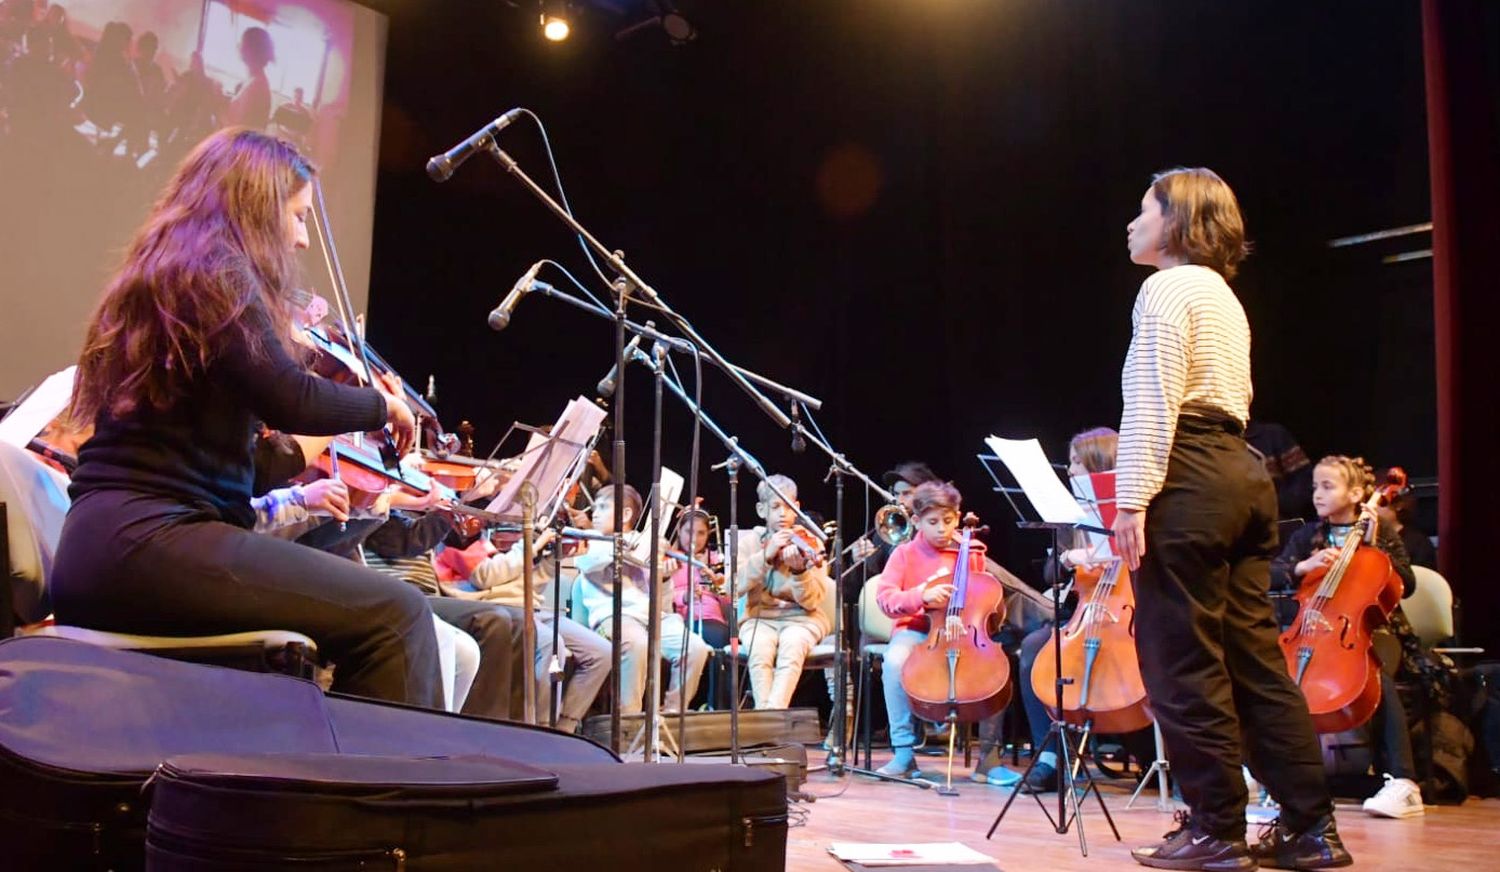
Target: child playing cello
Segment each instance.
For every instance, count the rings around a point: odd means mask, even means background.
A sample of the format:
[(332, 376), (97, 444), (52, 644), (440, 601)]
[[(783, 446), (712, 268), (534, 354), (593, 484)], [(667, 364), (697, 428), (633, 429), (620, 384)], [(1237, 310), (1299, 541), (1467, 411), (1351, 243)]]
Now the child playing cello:
[[(1375, 510), (1364, 505), (1376, 486), (1373, 472), (1363, 459), (1332, 455), (1319, 461), (1314, 470), (1313, 503), (1319, 519), (1306, 524), (1291, 535), (1272, 565), (1272, 590), (1296, 591), (1307, 574), (1332, 564), (1362, 515), (1371, 521), (1365, 540), (1385, 553), (1403, 582), (1403, 598), (1415, 590), (1415, 579), (1406, 550), (1396, 532), (1378, 521)], [(1379, 792), (1363, 802), (1364, 811), (1375, 816), (1401, 818), (1423, 815), (1425, 811), (1418, 785), (1405, 710), (1393, 679), (1383, 670), (1381, 674), (1381, 701), (1372, 718), (1376, 759), (1384, 764), (1386, 782)], [(1418, 644), (1398, 606), (1388, 625), (1403, 645)]]

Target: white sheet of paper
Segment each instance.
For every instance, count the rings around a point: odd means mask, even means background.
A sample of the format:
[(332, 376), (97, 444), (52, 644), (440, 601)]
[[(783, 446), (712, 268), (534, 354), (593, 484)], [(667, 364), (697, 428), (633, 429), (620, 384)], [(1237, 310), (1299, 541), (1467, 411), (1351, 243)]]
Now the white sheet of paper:
[(1086, 516), (1076, 499), (1063, 484), (1047, 459), (1037, 439), (1017, 440), (1005, 439), (991, 435), (984, 442), (1005, 464), (1043, 520), (1049, 523), (1079, 523), (1085, 521)]
[(670, 539), (670, 525), (673, 509), (680, 498), (685, 482), (684, 478), (671, 469), (663, 467), (661, 473), (661, 493), (656, 506), (649, 510), (637, 528), (648, 535), (640, 535), (631, 551), (632, 556), (644, 565), (649, 561), (651, 543), (649, 533), (651, 526), (651, 511), (662, 510), (660, 529), (664, 538)]
[[(540, 433), (531, 434), (520, 467), (487, 507), (489, 512), (519, 516), (521, 484), (529, 479), (537, 486), (540, 500), (546, 500), (569, 475), (580, 471), (584, 456), (579, 446), (587, 443), (598, 430), (606, 415), (605, 411), (583, 397), (579, 397), (569, 402), (551, 431), (558, 438), (547, 448), (548, 438)], [(539, 518), (546, 513), (545, 507), (538, 506)]]
[(865, 866), (899, 866), (948, 864), (959, 865), (993, 865), (994, 859), (959, 842), (933, 843), (854, 843), (834, 842), (829, 845), (829, 852), (840, 860), (855, 862)]
[(72, 394), (77, 366), (71, 366), (50, 376), (45, 380), (0, 422), (0, 440), (23, 449), (59, 414), (67, 407)]

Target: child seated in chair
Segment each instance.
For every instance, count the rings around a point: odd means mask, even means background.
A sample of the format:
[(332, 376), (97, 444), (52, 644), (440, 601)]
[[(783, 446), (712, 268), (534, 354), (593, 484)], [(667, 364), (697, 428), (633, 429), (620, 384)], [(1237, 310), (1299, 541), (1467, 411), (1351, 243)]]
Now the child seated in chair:
[[(619, 710), (622, 715), (639, 714), (643, 709), (648, 663), (647, 659), (648, 627), (651, 617), (647, 589), (650, 582), (650, 570), (629, 560), (624, 565), (620, 690)], [(661, 571), (662, 588), (659, 595), (660, 653), (673, 664), (662, 711), (677, 711), (693, 697), (711, 649), (699, 635), (686, 633), (683, 619), (673, 611), (670, 578), (678, 566), (668, 558)], [(611, 637), (615, 578), (612, 541), (590, 541), (588, 550), (576, 558), (580, 590), (590, 629), (607, 639)], [(596, 492), (591, 518), (594, 529), (607, 536), (615, 532), (614, 487), (605, 485)], [(641, 512), (642, 500), (638, 492), (628, 485), (624, 487), (623, 527), (629, 530)], [(637, 536), (626, 533), (627, 547)]]
[(956, 488), (945, 482), (927, 482), (915, 488), (912, 506), (914, 536), (893, 550), (874, 593), (879, 608), (896, 622), (883, 660), (882, 679), (894, 758), (876, 771), (885, 775), (912, 778), (919, 774), (915, 759), (915, 721), (900, 674), (913, 648), (927, 639), (929, 628), (927, 609), (945, 605), (954, 592), (949, 565), (939, 553), (955, 542), (960, 517), (961, 497)]
[[(809, 554), (793, 529), (796, 523), (797, 489), (794, 480), (782, 475), (772, 475), (758, 486), (756, 511), (766, 524), (741, 534), (738, 550), (739, 568), (736, 579), (744, 588), (741, 611), (744, 616), (738, 635), (747, 650), (748, 672), (756, 709), (787, 709), (809, 653), (832, 630), (834, 590), (825, 567)], [(786, 502), (772, 490), (772, 485), (785, 496)]]

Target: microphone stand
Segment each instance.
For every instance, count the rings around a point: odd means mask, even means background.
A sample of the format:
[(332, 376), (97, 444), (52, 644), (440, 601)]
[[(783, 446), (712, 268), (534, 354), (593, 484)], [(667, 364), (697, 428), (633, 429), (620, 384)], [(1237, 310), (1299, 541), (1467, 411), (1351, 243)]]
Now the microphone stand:
[(845, 475), (853, 475), (889, 503), (897, 502), (895, 496), (874, 482), (828, 444), (804, 426), (799, 414), (792, 415), (794, 434), (798, 434), (825, 453), (832, 462), (829, 473), (835, 484), (835, 529), (833, 542), (835, 603), (834, 635), (836, 650), (836, 690), (831, 721), (837, 738), (826, 759), (829, 772), (837, 778), (847, 772), (931, 790), (934, 785), (925, 780), (885, 774), (873, 769), (858, 768), (844, 763), (848, 756), (848, 740), (845, 720), (848, 690), (846, 666), (850, 656), (843, 628), (845, 606), (843, 589), (844, 553), (842, 542)]
[[(622, 252), (609, 249), (572, 216), (571, 212), (556, 200), (521, 168), (518, 163), (489, 137), (484, 149), (507, 173), (513, 176), (608, 264), (617, 275), (614, 318), (616, 325), (615, 362), (622, 377), (625, 365), (626, 306), (630, 295), (637, 291), (658, 309), (770, 418), (783, 428), (791, 427), (791, 419), (730, 363), (684, 318), (671, 309), (656, 291), (625, 262)], [(617, 383), (614, 399), (613, 422), (615, 433), (613, 461), (615, 530), (613, 569), (615, 581), (611, 625), (612, 635), (612, 669), (611, 684), (615, 699), (610, 722), (611, 747), (618, 754), (621, 740), (620, 708), (620, 640), (623, 618), (623, 590), (619, 583), (623, 577), (623, 509), (625, 477), (624, 408), (623, 387)], [(826, 542), (826, 536), (798, 509), (798, 517), (820, 542)], [(671, 390), (682, 398), (706, 425), (707, 419), (675, 384)], [(765, 482), (765, 472), (756, 464), (750, 467)], [(793, 504), (767, 482), (771, 490), (788, 505)]]
[[(652, 352), (654, 380), (654, 409), (651, 500), (650, 505), (650, 549), (647, 599), (648, 603), (645, 706), (643, 710), (645, 743), (643, 758), (646, 762), (659, 762), (660, 727), (658, 705), (659, 696), (661, 641), (660, 587), (661, 583), (660, 546), (663, 503), (661, 493), (663, 394), (663, 362), (666, 352), (664, 343), (656, 343)], [(685, 686), (687, 652), (685, 647), (678, 659)], [(685, 706), (688, 700), (682, 699), (679, 706)]]
[(549, 727), (556, 729), (560, 716), (561, 700), (565, 669), (561, 655), (560, 625), (562, 606), (560, 597), (561, 591), (562, 554), (565, 544), (566, 514), (564, 510), (554, 517), (554, 527), (555, 533), (553, 559), (554, 567), (552, 583), (553, 596), (552, 611), (552, 659), (548, 666), (549, 688)]
[[(692, 327), (691, 323), (671, 309), (654, 289), (626, 264), (622, 252), (609, 249), (595, 237), (562, 206), (521, 169), (519, 163), (491, 140), (487, 145), (487, 152), (498, 162), (604, 260), (619, 277), (616, 283), (624, 282), (624, 292), (617, 294), (617, 317), (623, 330), (625, 298), (631, 293), (638, 292), (661, 310), (671, 322), (762, 409), (779, 427), (786, 428), (791, 424), (790, 418), (731, 364)], [(623, 348), (623, 331), (616, 337)], [(621, 362), (624, 353), (618, 353), (616, 362)]]
[(739, 687), (738, 655), (739, 651), (738, 612), (736, 585), (739, 531), (737, 519), (738, 511), (738, 474), (741, 462), (736, 445), (730, 445), (731, 453), (722, 463), (713, 465), (712, 469), (725, 468), (728, 479), (730, 497), (729, 512), (730, 517), (729, 538), (726, 571), (726, 587), (730, 603), (729, 628), (730, 742), (730, 764), (738, 764), (740, 757), (738, 738)]
[(730, 739), (731, 763), (739, 762), (738, 729), (739, 689), (739, 639), (738, 630), (737, 571), (739, 536), (737, 512), (738, 488), (738, 473), (741, 466), (747, 468), (784, 504), (792, 508), (801, 523), (822, 540), (827, 541), (810, 517), (769, 480), (765, 470), (758, 460), (739, 445), (738, 439), (727, 434), (686, 392), (675, 380), (665, 377), (662, 361), (635, 348), (631, 357), (651, 369), (653, 373), (724, 446), (731, 453), (726, 462), (714, 465), (714, 469), (724, 468), (728, 472), (730, 489), (730, 526), (729, 559), (726, 566), (727, 590), (731, 603), (729, 620), (731, 669), (730, 674)]
[[(625, 492), (624, 386), (623, 379), (617, 379), (612, 413), (613, 453), (611, 472), (613, 480), (613, 512), (612, 570), (613, 576), (611, 629), (611, 686), (614, 702), (610, 715), (610, 747), (617, 755), (621, 749), (621, 732), (622, 678), (621, 673), (623, 621), (624, 545), (623, 533)], [(625, 354), (626, 310), (630, 284), (622, 279), (615, 282), (615, 365), (619, 374), (623, 375), (626, 359)], [(491, 141), (491, 151), (497, 155), (502, 153)]]
[[(730, 364), (732, 369), (750, 381), (784, 396), (788, 401), (798, 403), (806, 408), (820, 410), (823, 402), (818, 398), (778, 382), (746, 368)], [(590, 313), (613, 319), (613, 314), (591, 302), (571, 295), (545, 282), (533, 280), (527, 291), (563, 302)], [(693, 345), (687, 340), (663, 334), (656, 330), (650, 321), (645, 325), (627, 319), (626, 326), (629, 332), (668, 344), (674, 350), (692, 353)], [(718, 365), (711, 357), (708, 362)]]

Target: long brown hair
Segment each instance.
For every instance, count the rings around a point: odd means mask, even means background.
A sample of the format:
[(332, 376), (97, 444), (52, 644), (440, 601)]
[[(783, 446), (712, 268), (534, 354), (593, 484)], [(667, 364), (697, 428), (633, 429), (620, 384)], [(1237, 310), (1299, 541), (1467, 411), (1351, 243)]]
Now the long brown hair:
[(89, 424), (102, 412), (119, 418), (139, 408), (168, 409), (188, 381), (209, 367), (228, 330), (242, 331), (252, 354), (265, 353), (255, 331), (247, 329), (240, 316), (258, 301), (269, 316), (278, 340), (285, 345), (290, 327), (283, 294), (291, 287), (297, 266), (284, 227), (286, 202), (314, 177), (315, 169), (289, 142), (246, 129), (228, 128), (207, 137), (183, 161), (127, 249), (123, 263), (107, 285), (89, 324), (80, 358), (76, 384), (68, 414), (73, 421)]
[(1209, 267), (1220, 273), (1227, 281), (1235, 276), (1238, 264), (1250, 253), (1242, 214), (1235, 194), (1225, 181), (1209, 168), (1179, 168), (1158, 173), (1152, 180), (1152, 189), (1165, 219), (1163, 239), (1167, 252), (1190, 263)]

